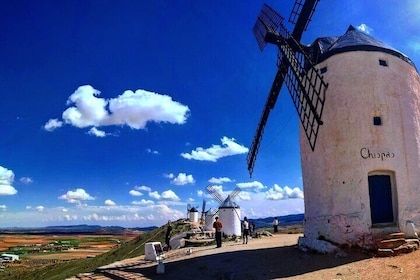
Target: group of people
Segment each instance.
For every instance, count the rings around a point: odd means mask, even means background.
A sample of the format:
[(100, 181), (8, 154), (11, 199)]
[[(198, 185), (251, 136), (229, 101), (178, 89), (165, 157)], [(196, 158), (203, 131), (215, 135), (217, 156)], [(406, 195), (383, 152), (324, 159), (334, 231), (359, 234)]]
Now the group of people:
[[(251, 235), (252, 236), (255, 232), (255, 225), (253, 222), (249, 222), (247, 217), (245, 216), (243, 221), (242, 224), (242, 232), (243, 244), (247, 244), (249, 235)], [(217, 248), (220, 248), (222, 244), (222, 231), (223, 225), (221, 221), (220, 222), (219, 217), (215, 217), (215, 220), (213, 224), (213, 228), (215, 229), (215, 234), (216, 244)], [(170, 242), (171, 231), (172, 231), (171, 221), (168, 221), (165, 237), (165, 241), (168, 247), (168, 249), (171, 249)], [(273, 223), (274, 233), (278, 233), (278, 219), (279, 218), (275, 217)]]
[[(255, 231), (255, 225), (253, 222), (249, 223), (248, 218), (244, 216), (244, 219), (242, 223), (242, 230), (243, 244), (247, 244), (248, 242), (248, 236), (253, 234)], [(214, 227), (216, 233), (215, 234), (216, 244), (217, 248), (221, 247), (222, 241), (222, 230), (223, 226), (221, 222), (217, 216), (214, 223), (213, 224), (213, 229)]]

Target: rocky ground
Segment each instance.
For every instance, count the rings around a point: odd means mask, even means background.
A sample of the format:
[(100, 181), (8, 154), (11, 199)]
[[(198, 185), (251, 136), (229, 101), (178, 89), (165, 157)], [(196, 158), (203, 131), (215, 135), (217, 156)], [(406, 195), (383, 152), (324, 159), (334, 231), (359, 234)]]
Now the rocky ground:
[(256, 239), (252, 239), (246, 244), (239, 242), (224, 242), (222, 248), (215, 248), (215, 246), (193, 247), (191, 255), (187, 253), (187, 248), (172, 250), (167, 253), (163, 264), (165, 270), (164, 274), (157, 274), (157, 262), (144, 261), (144, 256), (122, 261), (100, 268), (96, 272), (71, 278), (71, 280), (82, 279), (98, 280), (117, 279), (198, 279), (202, 280), (209, 279), (239, 279), (243, 280), (250, 279), (301, 279), (305, 280), (326, 279), (420, 279), (420, 251), (393, 257), (376, 257), (370, 254), (354, 249), (332, 254), (322, 255), (303, 252), (297, 249), (297, 240), (300, 234), (277, 234), (272, 236), (266, 236)]

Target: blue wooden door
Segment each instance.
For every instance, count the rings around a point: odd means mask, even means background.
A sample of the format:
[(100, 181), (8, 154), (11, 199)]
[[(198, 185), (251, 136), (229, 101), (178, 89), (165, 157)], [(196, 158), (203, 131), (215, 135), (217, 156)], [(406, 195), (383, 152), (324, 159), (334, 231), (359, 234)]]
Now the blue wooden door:
[(390, 223), (394, 222), (394, 217), (392, 200), (392, 196), (391, 179), (389, 175), (373, 175), (368, 177), (369, 189), (371, 214), (372, 224), (385, 223)]

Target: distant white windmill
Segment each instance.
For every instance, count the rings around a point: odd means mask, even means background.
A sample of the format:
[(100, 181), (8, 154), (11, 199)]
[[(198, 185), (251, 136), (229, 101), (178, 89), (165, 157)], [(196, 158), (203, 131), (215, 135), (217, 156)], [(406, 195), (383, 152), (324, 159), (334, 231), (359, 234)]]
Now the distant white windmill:
[[(241, 218), (240, 209), (239, 205), (232, 200), (240, 193), (241, 189), (237, 186), (224, 200), (222, 195), (211, 184), (206, 187), (207, 192), (220, 204), (217, 210), (211, 216), (212, 221), (217, 214), (219, 218), (223, 225), (223, 233), (226, 235), (230, 235), (241, 236)], [(207, 224), (207, 215), (206, 217), (206, 226)]]
[(198, 222), (198, 206), (192, 208), (190, 204), (187, 204), (187, 217), (190, 221), (191, 222)]

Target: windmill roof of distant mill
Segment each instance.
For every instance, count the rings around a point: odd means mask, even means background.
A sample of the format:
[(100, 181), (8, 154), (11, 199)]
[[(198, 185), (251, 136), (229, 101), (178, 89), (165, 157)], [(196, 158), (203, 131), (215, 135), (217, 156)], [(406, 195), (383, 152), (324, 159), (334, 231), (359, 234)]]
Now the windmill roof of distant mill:
[(192, 209), (191, 207), (189, 211), (192, 212), (198, 212), (198, 210), (194, 207), (192, 207)]
[(336, 54), (351, 51), (380, 51), (385, 52), (400, 58), (414, 66), (414, 64), (406, 55), (395, 49), (385, 43), (380, 41), (350, 25), (345, 34), (341, 36), (323, 37), (317, 39), (309, 46), (312, 62), (317, 64)]
[(227, 197), (219, 207), (220, 208), (240, 208), (238, 204), (232, 200), (230, 195), (227, 196)]

